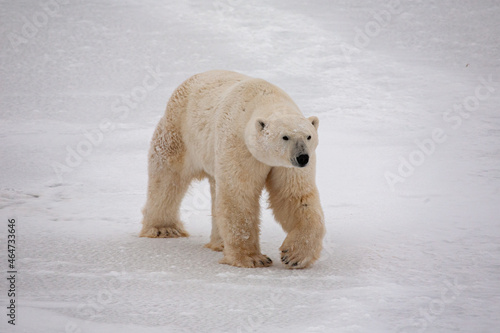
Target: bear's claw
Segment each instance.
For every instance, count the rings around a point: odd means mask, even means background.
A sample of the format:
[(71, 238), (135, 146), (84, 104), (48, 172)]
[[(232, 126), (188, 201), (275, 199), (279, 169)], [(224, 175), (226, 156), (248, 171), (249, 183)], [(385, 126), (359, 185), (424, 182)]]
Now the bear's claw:
[(288, 268), (293, 269), (300, 269), (305, 268), (311, 265), (314, 260), (310, 257), (305, 257), (300, 253), (294, 254), (294, 252), (287, 249), (285, 250), (281, 251), (282, 255), (281, 256), (281, 260), (284, 265)]

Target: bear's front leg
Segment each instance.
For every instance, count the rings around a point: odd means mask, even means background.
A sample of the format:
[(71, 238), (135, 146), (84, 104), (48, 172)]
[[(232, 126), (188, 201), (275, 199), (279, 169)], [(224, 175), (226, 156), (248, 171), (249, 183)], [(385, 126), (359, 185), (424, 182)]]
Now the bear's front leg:
[(267, 267), (272, 264), (272, 260), (267, 256), (262, 254), (260, 250), (259, 238), (260, 210), (259, 200), (264, 181), (254, 183), (253, 181), (236, 184), (234, 180), (230, 182), (217, 181), (217, 187), (216, 206), (217, 222), (220, 235), (223, 240), (223, 252), (224, 256), (220, 263), (241, 267), (251, 268), (256, 267)]
[(314, 181), (314, 163), (310, 169), (286, 168), (273, 168), (269, 174), (266, 182), (266, 186), (269, 193), (269, 202), (276, 219), (288, 234), (280, 249), (282, 262), (288, 268), (296, 269), (308, 267), (320, 257), (322, 246), (322, 241), (325, 234), (324, 218), (319, 198), (319, 194)]

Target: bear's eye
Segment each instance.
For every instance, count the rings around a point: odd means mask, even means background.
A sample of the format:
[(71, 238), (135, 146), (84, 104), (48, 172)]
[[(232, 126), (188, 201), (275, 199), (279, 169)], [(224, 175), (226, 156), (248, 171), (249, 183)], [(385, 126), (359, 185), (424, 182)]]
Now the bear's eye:
[(288, 136), (283, 136), (282, 139), (286, 141), (289, 140)]
[(311, 138), (311, 136), (309, 136), (308, 135), (307, 140), (310, 140)]

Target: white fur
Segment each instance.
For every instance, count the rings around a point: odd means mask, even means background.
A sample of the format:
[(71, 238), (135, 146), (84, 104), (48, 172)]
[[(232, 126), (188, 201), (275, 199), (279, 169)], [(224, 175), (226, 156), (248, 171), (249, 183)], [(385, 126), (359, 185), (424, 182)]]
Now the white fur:
[[(305, 118), (290, 97), (282, 90), (266, 81), (227, 71), (212, 71), (192, 76), (178, 87), (170, 99), (164, 117), (160, 120), (153, 137), (149, 154), (149, 173), (148, 196), (144, 211), (143, 227), (140, 235), (147, 237), (177, 237), (188, 236), (179, 217), (179, 210), (182, 199), (192, 179), (209, 178), (212, 198), (212, 226), (211, 241), (206, 246), (214, 250), (224, 251), (223, 263), (241, 267), (261, 267), (271, 265), (271, 260), (260, 252), (259, 239), (260, 208), (259, 199), (264, 186), (269, 193), (269, 202), (276, 219), (288, 234), (281, 247), (283, 263), (290, 268), (305, 268), (319, 258), (325, 231), (322, 211), (315, 182), (315, 149), (318, 143), (317, 129), (319, 122), (317, 117)], [(310, 158), (305, 167), (296, 167), (304, 165), (305, 154)]]

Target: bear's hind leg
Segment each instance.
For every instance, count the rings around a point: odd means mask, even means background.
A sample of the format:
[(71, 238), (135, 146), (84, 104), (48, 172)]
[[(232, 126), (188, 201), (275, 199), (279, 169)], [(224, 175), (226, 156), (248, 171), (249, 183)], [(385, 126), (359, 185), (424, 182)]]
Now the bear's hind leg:
[(217, 224), (215, 204), (216, 204), (216, 187), (214, 178), (210, 177), (209, 179), (212, 205), (211, 211), (212, 217), (212, 227), (210, 239), (210, 242), (205, 245), (205, 247), (213, 250), (218, 252), (223, 251), (223, 247), (224, 247), (222, 238), (221, 238)]
[(148, 188), (147, 201), (143, 211), (143, 226), (140, 235), (142, 237), (159, 238), (169, 238), (186, 237), (190, 235), (185, 231), (183, 224), (180, 220), (180, 205), (191, 181), (189, 177), (183, 176), (182, 174), (166, 166), (158, 172), (150, 172)]

